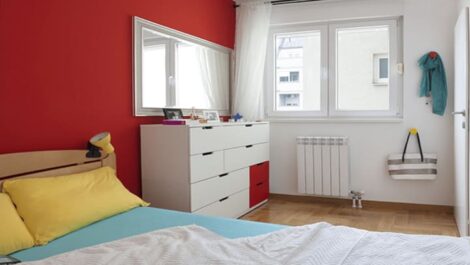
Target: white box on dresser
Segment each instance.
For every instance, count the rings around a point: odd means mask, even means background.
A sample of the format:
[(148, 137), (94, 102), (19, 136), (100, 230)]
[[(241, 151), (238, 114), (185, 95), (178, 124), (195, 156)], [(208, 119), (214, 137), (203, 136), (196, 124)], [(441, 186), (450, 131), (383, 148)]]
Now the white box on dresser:
[[(208, 215), (231, 217), (238, 217), (267, 200), (268, 189), (259, 197), (254, 182), (257, 178), (253, 174), (269, 165), (269, 124), (265, 122), (246, 122), (244, 123), (215, 123), (195, 125), (141, 125), (141, 144), (142, 188), (143, 198), (155, 207), (191, 212)], [(270, 185), (267, 181), (262, 186)], [(261, 184), (257, 183), (259, 188)]]

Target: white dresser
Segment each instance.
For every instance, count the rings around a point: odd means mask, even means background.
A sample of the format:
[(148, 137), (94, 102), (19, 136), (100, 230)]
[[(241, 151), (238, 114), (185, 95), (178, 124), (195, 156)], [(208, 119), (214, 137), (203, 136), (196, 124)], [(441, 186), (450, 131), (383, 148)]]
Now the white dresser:
[(152, 207), (156, 207), (191, 212), (207, 215), (230, 217), (238, 217), (261, 204), (267, 201), (269, 190), (269, 124), (265, 122), (255, 122), (251, 123), (227, 123), (188, 125), (141, 125), (142, 192), (144, 200), (150, 202)]

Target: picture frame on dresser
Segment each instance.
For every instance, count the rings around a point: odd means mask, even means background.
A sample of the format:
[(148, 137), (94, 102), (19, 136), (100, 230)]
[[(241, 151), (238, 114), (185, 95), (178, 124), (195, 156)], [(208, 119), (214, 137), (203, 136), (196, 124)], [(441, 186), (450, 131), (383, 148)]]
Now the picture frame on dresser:
[(183, 113), (181, 109), (169, 108), (163, 108), (162, 111), (163, 109), (165, 119), (175, 120), (176, 119), (183, 119)]
[(211, 123), (220, 122), (220, 117), (218, 111), (214, 110), (205, 110), (204, 112), (203, 110), (203, 115), (207, 122)]

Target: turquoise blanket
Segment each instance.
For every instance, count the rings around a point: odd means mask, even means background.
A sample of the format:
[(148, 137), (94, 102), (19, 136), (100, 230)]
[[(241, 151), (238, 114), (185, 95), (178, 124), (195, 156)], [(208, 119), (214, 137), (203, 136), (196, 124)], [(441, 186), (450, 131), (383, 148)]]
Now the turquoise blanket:
[(427, 53), (419, 59), (419, 65), (423, 72), (420, 88), (420, 97), (426, 96), (427, 97), (432, 96), (432, 109), (433, 113), (437, 114), (442, 116), (445, 112), (447, 101), (447, 84), (445, 71), (444, 66), (441, 59), (439, 55), (436, 55), (433, 60)]
[(140, 207), (103, 220), (66, 235), (53, 241), (46, 245), (35, 247), (15, 253), (12, 256), (24, 261), (30, 261), (47, 258), (48, 257), (77, 249), (95, 245), (127, 237), (165, 228), (195, 224), (206, 228), (218, 234), (228, 238), (235, 238), (260, 235), (285, 228), (286, 226), (215, 217), (204, 216), (200, 215), (168, 210), (148, 207)]

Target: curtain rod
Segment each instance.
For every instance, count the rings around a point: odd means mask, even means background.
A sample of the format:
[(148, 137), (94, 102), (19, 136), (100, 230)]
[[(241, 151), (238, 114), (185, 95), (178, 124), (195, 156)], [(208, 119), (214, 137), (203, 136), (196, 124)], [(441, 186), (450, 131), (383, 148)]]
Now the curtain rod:
[[(270, 1), (265, 1), (265, 3), (269, 3), (273, 5), (293, 4), (298, 3), (310, 2), (314, 2), (323, 1), (321, 0), (272, 0)], [(236, 8), (240, 6), (239, 4), (234, 3), (234, 8)]]

